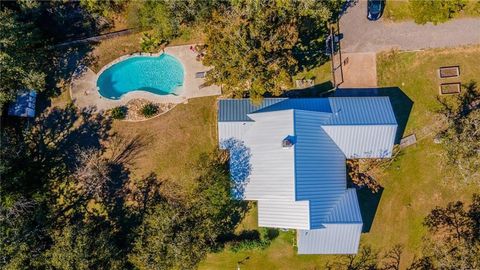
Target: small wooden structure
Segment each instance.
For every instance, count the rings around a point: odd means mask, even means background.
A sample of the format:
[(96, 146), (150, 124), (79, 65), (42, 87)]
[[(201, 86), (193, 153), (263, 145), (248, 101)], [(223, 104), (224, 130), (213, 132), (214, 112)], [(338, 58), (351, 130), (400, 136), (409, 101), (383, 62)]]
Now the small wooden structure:
[(306, 88), (313, 87), (314, 85), (314, 80), (312, 79), (302, 79), (300, 80), (295, 80), (295, 84), (297, 88)]
[(457, 77), (460, 75), (460, 71), (459, 66), (448, 66), (444, 67), (440, 67), (439, 70), (439, 77), (442, 78), (448, 78)]
[(401, 139), (400, 143), (400, 147), (403, 148), (407, 147), (408, 146), (412, 145), (416, 143), (416, 136), (415, 134), (411, 134), (411, 135), (405, 137)]
[(452, 83), (444, 83), (440, 84), (440, 94), (443, 95), (457, 94), (460, 93), (461, 89), (461, 83), (459, 82), (456, 82)]

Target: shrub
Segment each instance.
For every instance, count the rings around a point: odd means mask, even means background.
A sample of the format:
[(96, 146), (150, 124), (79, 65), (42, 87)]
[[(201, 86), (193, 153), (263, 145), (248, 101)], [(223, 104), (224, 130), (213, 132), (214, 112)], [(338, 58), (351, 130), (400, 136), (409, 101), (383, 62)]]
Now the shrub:
[(140, 43), (142, 52), (154, 52), (157, 50), (161, 43), (160, 42), (157, 38), (147, 33), (144, 33)]
[(112, 118), (122, 120), (120, 119), (125, 119), (127, 111), (127, 108), (123, 106), (121, 106), (113, 108), (110, 112)]
[(149, 104), (146, 104), (142, 107), (140, 112), (141, 112), (142, 115), (148, 118), (153, 116), (157, 114), (158, 112), (158, 106), (152, 103), (147, 103)]
[(271, 244), (272, 240), (276, 238), (279, 234), (278, 229), (268, 228), (259, 228), (259, 230), (248, 231), (244, 231), (237, 237), (238, 239), (231, 244), (231, 250), (236, 253), (241, 251), (252, 250), (265, 249)]

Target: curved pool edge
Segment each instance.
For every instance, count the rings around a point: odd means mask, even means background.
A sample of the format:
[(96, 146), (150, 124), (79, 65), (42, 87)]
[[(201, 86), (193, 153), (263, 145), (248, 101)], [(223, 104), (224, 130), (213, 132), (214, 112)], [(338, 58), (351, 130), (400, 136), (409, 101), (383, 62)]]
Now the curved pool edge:
[[(140, 56), (139, 52), (121, 56), (104, 66), (97, 72), (87, 66), (83, 68), (78, 67), (79, 71), (76, 75), (71, 78), (69, 85), (69, 90), (72, 101), (77, 107), (83, 109), (94, 108), (99, 112), (103, 112), (115, 107), (122, 106), (133, 99), (140, 98), (144, 98), (157, 103), (170, 103), (183, 104), (188, 103), (190, 99), (197, 98), (215, 96), (221, 95), (221, 87), (216, 85), (207, 86), (203, 86), (204, 79), (199, 79), (195, 77), (196, 73), (210, 70), (212, 67), (204, 66), (202, 62), (196, 60), (196, 56), (189, 48), (196, 44), (186, 44), (166, 47), (158, 53), (152, 53), (151, 56), (158, 56), (164, 53), (171, 55), (179, 59), (184, 68), (184, 72), (185, 80), (183, 84), (183, 90), (177, 92), (178, 96), (170, 95), (157, 95), (144, 91), (136, 91), (123, 95), (121, 99), (115, 100), (105, 98), (100, 95), (96, 87), (96, 83), (101, 72), (105, 69), (119, 61), (135, 56)], [(141, 56), (149, 56), (143, 52)]]
[[(154, 96), (167, 97), (167, 96), (182, 97), (181, 93), (185, 90), (185, 83), (187, 75), (187, 70), (182, 60), (174, 55), (166, 52), (163, 50), (156, 53), (145, 53), (139, 52), (121, 56), (113, 60), (107, 64), (102, 67), (95, 75), (95, 80), (96, 92), (101, 99), (105, 99), (111, 101), (120, 101), (127, 102), (132, 99), (123, 100), (132, 93), (139, 92), (145, 93), (149, 93)], [(183, 68), (184, 76), (183, 84), (175, 89), (174, 94), (170, 93), (163, 95), (159, 95), (148, 91), (142, 90), (133, 90), (121, 95), (119, 99), (114, 99), (107, 97), (103, 96), (96, 85), (96, 83), (103, 72), (114, 65), (131, 58), (140, 57), (158, 57), (164, 54), (168, 55), (178, 60), (182, 67)]]

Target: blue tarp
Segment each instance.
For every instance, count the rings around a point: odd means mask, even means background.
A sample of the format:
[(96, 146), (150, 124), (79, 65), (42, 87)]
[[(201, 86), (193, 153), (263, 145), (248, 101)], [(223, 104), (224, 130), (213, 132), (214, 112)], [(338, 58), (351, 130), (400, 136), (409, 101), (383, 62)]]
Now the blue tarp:
[(18, 94), (16, 100), (10, 105), (8, 110), (8, 114), (12, 116), (27, 117), (34, 117), (35, 115), (35, 109), (36, 97), (37, 95), (35, 91), (27, 91), (29, 92), (25, 92)]

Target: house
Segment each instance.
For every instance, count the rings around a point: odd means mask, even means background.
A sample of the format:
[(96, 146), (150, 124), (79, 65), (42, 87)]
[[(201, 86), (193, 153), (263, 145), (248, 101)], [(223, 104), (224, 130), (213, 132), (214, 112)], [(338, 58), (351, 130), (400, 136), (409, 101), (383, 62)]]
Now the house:
[(361, 158), (391, 158), (397, 128), (397, 124), (390, 101), (388, 97), (330, 97), (326, 98), (292, 99), (286, 98), (265, 98), (260, 105), (254, 105), (247, 99), (219, 99), (218, 118), (218, 135), (220, 148), (230, 150), (230, 172), (234, 186), (233, 195), (240, 199), (258, 201), (258, 224), (262, 227), (297, 229), (298, 254), (353, 254), (357, 253), (363, 223), (355, 188), (347, 188), (346, 174), (346, 159)]

